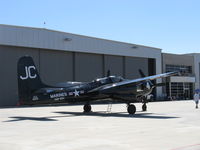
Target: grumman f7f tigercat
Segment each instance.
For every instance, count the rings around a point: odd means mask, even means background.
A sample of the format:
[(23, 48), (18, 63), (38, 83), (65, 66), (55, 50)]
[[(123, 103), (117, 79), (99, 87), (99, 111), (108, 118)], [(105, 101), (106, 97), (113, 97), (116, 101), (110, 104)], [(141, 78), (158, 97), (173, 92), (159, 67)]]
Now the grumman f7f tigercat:
[(146, 77), (141, 70), (140, 73), (143, 78), (128, 80), (118, 76), (110, 76), (109, 74), (105, 77), (96, 79), (91, 82), (70, 82), (62, 83), (56, 86), (51, 86), (44, 84), (41, 80), (33, 60), (30, 56), (24, 56), (19, 59), (18, 64), (18, 82), (19, 102), (22, 104), (34, 105), (34, 104), (57, 103), (61, 103), (65, 102), (68, 103), (74, 103), (81, 102), (85, 103), (84, 108), (83, 106), (84, 112), (91, 112), (91, 104), (90, 106), (91, 101), (103, 100), (109, 98), (114, 101), (122, 102), (127, 104), (127, 110), (129, 114), (135, 114), (136, 108), (133, 103), (138, 102), (143, 102), (142, 108), (143, 112), (147, 110), (147, 100), (146, 98), (158, 84), (154, 84), (150, 81), (160, 78), (163, 78), (178, 74), (179, 71), (170, 72), (151, 76)]

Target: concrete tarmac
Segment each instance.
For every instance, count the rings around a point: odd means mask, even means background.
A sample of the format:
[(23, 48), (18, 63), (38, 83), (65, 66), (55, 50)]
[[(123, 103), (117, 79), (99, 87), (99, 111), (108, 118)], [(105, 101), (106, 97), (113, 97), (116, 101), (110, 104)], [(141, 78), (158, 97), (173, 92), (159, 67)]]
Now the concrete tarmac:
[(141, 104), (136, 103), (137, 111), (135, 115), (130, 115), (127, 113), (125, 104), (112, 104), (112, 113), (106, 113), (107, 105), (92, 105), (93, 112), (88, 114), (82, 113), (82, 105), (70, 106), (57, 106), (8, 108), (0, 109), (0, 150), (123, 150), (200, 150), (200, 109), (196, 109), (193, 101), (173, 101), (169, 102), (158, 102), (148, 103), (148, 112), (141, 112)]

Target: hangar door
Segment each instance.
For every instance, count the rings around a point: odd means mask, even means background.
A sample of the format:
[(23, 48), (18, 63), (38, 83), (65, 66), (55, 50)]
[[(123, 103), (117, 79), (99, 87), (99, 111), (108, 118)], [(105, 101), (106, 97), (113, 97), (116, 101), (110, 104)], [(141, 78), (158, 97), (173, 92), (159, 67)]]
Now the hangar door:
[(33, 57), (35, 64), (39, 71), (39, 50), (37, 49), (20, 47), (4, 46), (0, 46), (0, 75), (1, 73), (0, 82), (0, 96), (1, 94), (0, 102), (0, 106), (15, 106), (18, 102), (18, 91), (17, 72), (17, 63), (20, 57), (27, 55)]
[(146, 58), (130, 57), (125, 57), (125, 74), (126, 78), (131, 79), (141, 78), (141, 77), (138, 70), (141, 69), (147, 77), (149, 75), (148, 70), (148, 59)]
[(75, 66), (75, 81), (84, 81), (82, 82), (90, 81), (98, 77), (103, 77), (103, 55), (94, 54), (82, 53), (75, 53), (75, 58), (74, 56), (75, 62), (74, 60)]
[(111, 75), (123, 76), (124, 74), (123, 60), (123, 56), (117, 56), (109, 55), (105, 55), (104, 58), (105, 71), (104, 69), (105, 73), (106, 76), (106, 73), (109, 69), (111, 73)]
[(41, 50), (40, 53), (40, 73), (42, 80), (46, 83), (54, 85), (55, 84), (60, 82), (71, 81), (73, 80), (73, 54), (72, 52), (54, 51), (45, 50)]

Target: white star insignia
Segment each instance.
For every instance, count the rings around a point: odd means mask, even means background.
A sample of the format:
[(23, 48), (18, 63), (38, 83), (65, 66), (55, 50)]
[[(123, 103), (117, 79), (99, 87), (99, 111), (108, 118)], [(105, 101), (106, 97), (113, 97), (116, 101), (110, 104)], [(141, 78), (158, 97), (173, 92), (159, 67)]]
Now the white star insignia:
[(79, 96), (79, 91), (76, 90), (76, 88), (74, 92), (73, 92), (75, 97), (78, 96)]
[(146, 88), (149, 89), (151, 88), (149, 82), (146, 83)]

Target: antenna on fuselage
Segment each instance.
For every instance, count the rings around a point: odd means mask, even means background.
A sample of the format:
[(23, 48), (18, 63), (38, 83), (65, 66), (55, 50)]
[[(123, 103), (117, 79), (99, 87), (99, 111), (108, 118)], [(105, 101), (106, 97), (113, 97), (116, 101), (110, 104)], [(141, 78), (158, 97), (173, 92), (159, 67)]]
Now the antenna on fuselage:
[(107, 77), (111, 76), (110, 75), (110, 70), (108, 70), (107, 73)]

